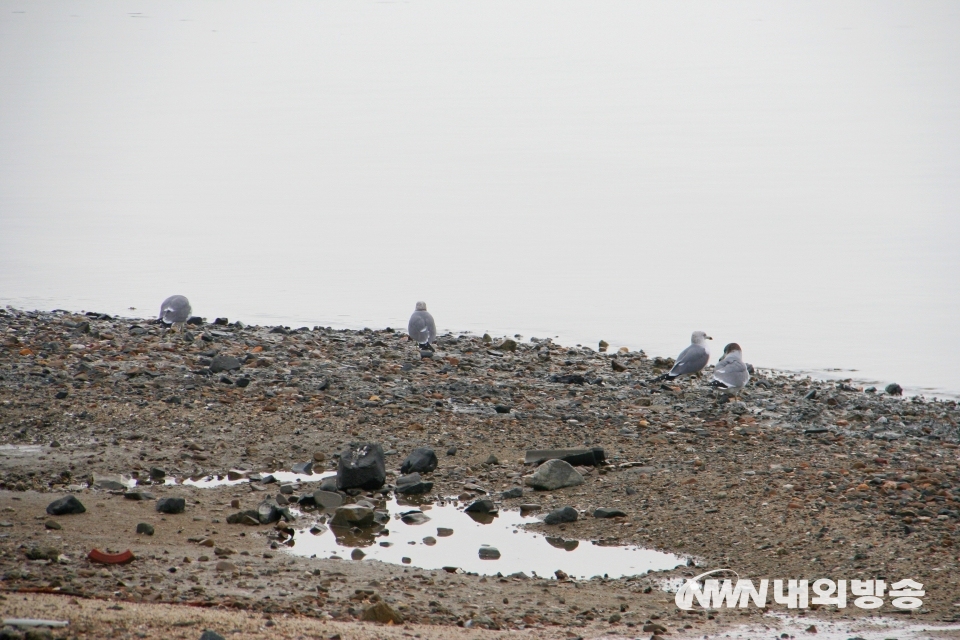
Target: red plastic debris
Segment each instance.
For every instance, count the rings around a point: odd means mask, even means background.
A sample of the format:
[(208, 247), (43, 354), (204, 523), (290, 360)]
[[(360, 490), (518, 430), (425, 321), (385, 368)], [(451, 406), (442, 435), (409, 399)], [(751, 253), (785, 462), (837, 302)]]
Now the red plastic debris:
[(125, 564), (133, 561), (135, 557), (131, 551), (127, 550), (121, 553), (115, 554), (111, 554), (103, 552), (97, 549), (93, 549), (88, 555), (88, 557), (91, 561), (108, 564)]

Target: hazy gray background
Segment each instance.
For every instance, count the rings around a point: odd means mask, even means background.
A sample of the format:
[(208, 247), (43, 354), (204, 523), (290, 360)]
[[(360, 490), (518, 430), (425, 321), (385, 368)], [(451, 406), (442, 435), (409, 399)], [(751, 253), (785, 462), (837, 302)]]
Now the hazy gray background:
[(546, 336), (592, 345), (601, 340), (674, 356), (697, 328), (715, 336), (715, 353), (735, 339), (751, 363), (801, 370), (858, 369), (850, 375), (932, 393), (960, 392), (960, 219), (960, 4), (953, 2), (736, 3), (686, 2), (206, 2), (30, 2), (0, 1), (0, 305), (155, 315), (164, 296), (182, 292), (200, 315), (253, 322), (361, 327), (404, 326), (416, 300), (425, 299), (443, 329)]

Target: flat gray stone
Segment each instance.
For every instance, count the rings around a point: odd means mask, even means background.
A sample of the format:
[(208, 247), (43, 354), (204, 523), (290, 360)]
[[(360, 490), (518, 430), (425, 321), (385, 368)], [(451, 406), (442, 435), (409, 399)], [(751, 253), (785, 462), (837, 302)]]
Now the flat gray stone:
[(557, 459), (553, 459), (541, 464), (526, 480), (526, 484), (534, 489), (551, 491), (562, 488), (580, 485), (584, 483), (583, 477), (567, 462)]

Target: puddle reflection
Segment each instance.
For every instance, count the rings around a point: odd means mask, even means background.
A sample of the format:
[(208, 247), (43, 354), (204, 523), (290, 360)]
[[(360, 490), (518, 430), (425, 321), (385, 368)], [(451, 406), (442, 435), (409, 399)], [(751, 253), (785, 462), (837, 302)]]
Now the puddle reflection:
[[(602, 546), (588, 541), (568, 540), (558, 536), (547, 536), (526, 530), (523, 525), (538, 522), (534, 515), (513, 510), (490, 514), (465, 513), (460, 505), (454, 501), (431, 505), (414, 499), (403, 498), (379, 503), (376, 508), (389, 512), (389, 522), (364, 529), (318, 525), (297, 529), (292, 540), (288, 542), (288, 552), (302, 556), (350, 558), (352, 549), (364, 548), (364, 558), (428, 569), (452, 567), (484, 575), (509, 574), (517, 572), (552, 578), (557, 569), (573, 577), (586, 578), (605, 574), (612, 578), (672, 568), (684, 564), (686, 558), (634, 546)], [(488, 550), (480, 551), (485, 544), (500, 551), (498, 559)]]

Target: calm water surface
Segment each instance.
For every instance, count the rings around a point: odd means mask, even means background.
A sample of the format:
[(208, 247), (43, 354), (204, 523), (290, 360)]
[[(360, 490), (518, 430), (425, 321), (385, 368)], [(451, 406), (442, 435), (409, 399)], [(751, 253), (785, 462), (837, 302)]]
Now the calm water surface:
[(736, 340), (753, 364), (880, 382), (899, 381), (908, 391), (939, 395), (960, 393), (960, 250), (960, 4), (945, 2), (782, 3), (458, 2), (100, 2), (0, 2), (0, 304), (154, 316), (166, 295), (185, 293), (199, 315), (287, 325), (404, 326), (416, 300), (425, 299), (443, 329), (539, 336), (592, 345), (599, 340), (674, 356), (697, 328), (715, 336), (715, 351)]

